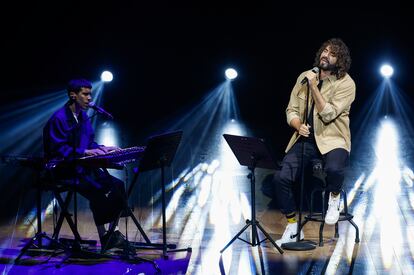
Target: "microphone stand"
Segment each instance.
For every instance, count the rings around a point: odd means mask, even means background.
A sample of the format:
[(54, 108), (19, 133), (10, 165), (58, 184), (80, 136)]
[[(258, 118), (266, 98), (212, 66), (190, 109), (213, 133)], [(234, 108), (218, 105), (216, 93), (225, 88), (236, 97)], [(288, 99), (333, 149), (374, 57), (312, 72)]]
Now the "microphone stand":
[[(305, 151), (305, 145), (306, 141), (302, 140), (301, 165), (301, 171), (300, 194), (300, 198), (298, 216), (296, 239), (296, 242), (285, 243), (281, 245), (282, 248), (287, 250), (302, 251), (312, 250), (316, 248), (316, 243), (311, 241), (304, 240), (300, 240), (300, 234), (302, 227), (302, 213), (303, 195), (304, 191), (305, 169), (304, 165)], [(310, 90), (309, 85), (307, 80), (306, 83), (307, 87), (306, 104), (302, 122), (306, 125), (307, 121)]]

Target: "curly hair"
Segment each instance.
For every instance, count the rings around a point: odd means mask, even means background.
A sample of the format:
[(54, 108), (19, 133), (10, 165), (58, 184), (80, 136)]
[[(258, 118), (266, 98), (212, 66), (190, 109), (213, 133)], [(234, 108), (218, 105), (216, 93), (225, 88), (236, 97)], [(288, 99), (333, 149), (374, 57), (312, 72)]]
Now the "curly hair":
[(324, 42), (316, 54), (315, 59), (314, 66), (318, 66), (320, 61), (321, 54), (326, 47), (330, 46), (331, 50), (337, 58), (336, 68), (333, 72), (336, 76), (339, 79), (345, 76), (349, 69), (351, 65), (351, 61), (350, 52), (346, 44), (339, 38), (333, 38)]

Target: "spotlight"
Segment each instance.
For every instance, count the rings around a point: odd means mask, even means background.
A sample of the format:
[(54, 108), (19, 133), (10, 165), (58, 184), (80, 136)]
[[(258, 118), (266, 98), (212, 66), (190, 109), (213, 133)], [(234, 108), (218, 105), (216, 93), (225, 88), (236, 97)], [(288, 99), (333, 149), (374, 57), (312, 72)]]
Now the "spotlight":
[(102, 71), (101, 77), (101, 81), (105, 82), (109, 82), (113, 80), (113, 76), (111, 72), (109, 71), (104, 71), (103, 73)]
[(393, 69), (390, 65), (386, 64), (385, 64), (381, 66), (380, 71), (382, 76), (386, 78), (388, 78), (392, 76), (394, 70)]
[(231, 80), (235, 79), (238, 75), (237, 71), (236, 70), (232, 68), (227, 68), (229, 69), (226, 69), (225, 73), (225, 77), (229, 80)]

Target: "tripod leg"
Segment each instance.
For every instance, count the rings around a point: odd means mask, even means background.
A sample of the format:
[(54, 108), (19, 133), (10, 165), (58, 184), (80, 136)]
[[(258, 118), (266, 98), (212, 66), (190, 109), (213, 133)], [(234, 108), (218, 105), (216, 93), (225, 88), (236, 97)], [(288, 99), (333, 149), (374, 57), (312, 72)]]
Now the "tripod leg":
[(126, 208), (129, 213), (129, 215), (132, 219), (135, 224), (143, 237), (145, 240), (147, 244), (151, 244), (151, 242), (141, 226), (134, 215), (133, 215), (132, 211), (129, 207), (128, 203), (128, 199), (130, 196), (133, 190), (134, 185), (137, 180), (139, 173), (137, 170), (136, 173), (135, 172), (134, 177), (131, 184), (128, 189), (127, 194), (125, 199), (124, 197), (124, 204)]
[(35, 235), (22, 249), (20, 253), (16, 258), (14, 261), (14, 263), (18, 263), (21, 258), (30, 247), (39, 239), (46, 239), (48, 240), (56, 246), (54, 247), (59, 247), (63, 249), (63, 250), (67, 250), (68, 248), (64, 245), (62, 244), (58, 241), (54, 239), (47, 236), (46, 233), (42, 232)]
[(147, 244), (151, 244), (151, 242), (147, 235), (145, 233), (143, 229), (135, 217), (130, 209), (129, 208), (130, 214), (130, 216), (133, 221), (137, 227), (141, 234), (145, 240)]
[[(129, 207), (126, 198), (124, 198), (124, 206), (125, 206), (124, 210), (128, 212), (128, 216), (131, 217), (131, 218), (137, 227), (141, 234), (145, 240), (147, 245), (151, 245), (152, 244), (150, 240), (146, 234), (136, 218), (132, 212), (132, 211)], [(107, 247), (107, 245), (111, 240), (111, 239), (116, 227), (119, 223), (119, 221), (121, 217), (121, 212), (120, 212), (117, 217), (115, 221), (111, 224), (111, 226), (108, 231), (109, 237), (107, 244), (105, 244), (105, 246), (101, 248), (101, 251), (106, 251)]]
[(253, 246), (258, 245), (260, 245), (261, 241), (260, 242), (258, 231), (256, 226), (260, 225), (257, 223), (259, 222), (255, 222), (252, 226), (252, 233), (255, 232), (256, 238), (256, 243), (253, 243)]
[(257, 226), (262, 232), (266, 237), (276, 248), (279, 252), (281, 254), (285, 253), (284, 252), (275, 242), (271, 237), (264, 229), (259, 223), (256, 223)]
[(255, 246), (260, 244), (259, 241), (259, 239), (256, 225), (257, 223), (256, 219), (251, 221), (252, 229), (252, 245)]
[(251, 221), (247, 221), (246, 225), (236, 234), (222, 250), (220, 250), (220, 253), (223, 253), (237, 238), (251, 225)]
[(36, 234), (36, 236), (35, 236), (22, 248), (20, 253), (14, 261), (17, 264), (20, 259), (25, 253), (33, 244), (38, 238), (41, 238), (46, 235), (43, 233), (39, 233), (41, 234)]

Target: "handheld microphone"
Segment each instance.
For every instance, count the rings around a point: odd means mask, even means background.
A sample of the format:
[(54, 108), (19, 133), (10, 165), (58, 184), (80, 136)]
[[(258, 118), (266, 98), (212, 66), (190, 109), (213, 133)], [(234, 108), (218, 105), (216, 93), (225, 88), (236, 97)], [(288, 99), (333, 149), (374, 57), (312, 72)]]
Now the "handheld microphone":
[(93, 109), (98, 113), (104, 115), (109, 118), (112, 119), (113, 119), (113, 116), (102, 108), (98, 106), (97, 106), (92, 102), (90, 102), (89, 105), (89, 107)]
[[(319, 73), (319, 68), (318, 67), (314, 67), (312, 70), (312, 72), (317, 73)], [(301, 82), (302, 85), (308, 82), (306, 81), (308, 80), (305, 76)]]

